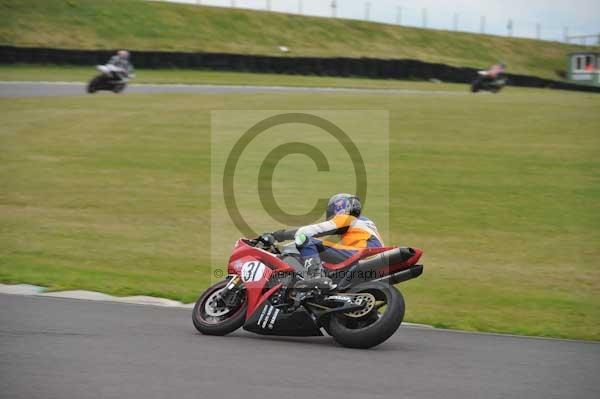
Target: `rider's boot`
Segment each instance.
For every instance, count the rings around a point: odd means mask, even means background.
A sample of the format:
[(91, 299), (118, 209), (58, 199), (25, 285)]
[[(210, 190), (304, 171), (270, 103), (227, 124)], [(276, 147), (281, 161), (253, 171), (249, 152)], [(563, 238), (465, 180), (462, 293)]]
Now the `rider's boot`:
[(304, 267), (306, 271), (305, 275), (305, 279), (298, 281), (294, 286), (295, 289), (318, 289), (324, 291), (331, 291), (337, 287), (330, 278), (326, 276), (321, 260), (317, 255), (313, 257), (305, 258)]

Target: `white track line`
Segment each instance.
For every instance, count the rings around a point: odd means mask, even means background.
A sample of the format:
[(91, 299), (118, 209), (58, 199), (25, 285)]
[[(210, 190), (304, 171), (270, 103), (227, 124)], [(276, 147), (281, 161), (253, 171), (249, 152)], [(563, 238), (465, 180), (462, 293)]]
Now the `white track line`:
[(0, 294), (24, 295), (28, 296), (32, 295), (48, 297), (72, 299), (107, 302), (113, 302), (166, 307), (193, 309), (194, 303), (188, 304), (184, 304), (180, 302), (164, 298), (160, 298), (147, 296), (136, 296), (118, 297), (99, 292), (83, 290), (60, 291), (54, 292), (46, 292), (46, 287), (24, 284), (12, 285), (0, 284)]
[(70, 81), (0, 81), (0, 84), (8, 84), (6, 85), (15, 84), (17, 85), (22, 84), (32, 84), (53, 85), (76, 85), (76, 86), (85, 84), (84, 82)]

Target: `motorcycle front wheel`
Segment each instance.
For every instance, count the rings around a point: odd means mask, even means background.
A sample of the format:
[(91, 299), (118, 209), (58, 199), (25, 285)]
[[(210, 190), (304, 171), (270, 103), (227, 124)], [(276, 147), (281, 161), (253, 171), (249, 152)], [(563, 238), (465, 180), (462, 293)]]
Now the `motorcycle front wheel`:
[(247, 307), (247, 303), (245, 293), (241, 301), (233, 307), (227, 307), (223, 302), (218, 300), (218, 295), (227, 285), (228, 281), (222, 281), (208, 288), (200, 297), (195, 304), (192, 317), (195, 328), (201, 333), (207, 335), (218, 335), (220, 336), (228, 334), (238, 329), (244, 324)]
[(379, 345), (393, 335), (399, 327), (404, 317), (405, 307), (404, 299), (399, 291), (392, 285), (381, 282), (368, 282), (351, 288), (347, 293), (359, 293), (364, 295), (368, 312), (352, 312), (352, 314), (337, 314), (332, 317), (329, 326), (329, 331), (336, 342), (347, 347), (364, 349)]
[(99, 90), (99, 87), (100, 89), (103, 78), (102, 74), (94, 78), (88, 83), (87, 88), (86, 87), (88, 93), (92, 94)]

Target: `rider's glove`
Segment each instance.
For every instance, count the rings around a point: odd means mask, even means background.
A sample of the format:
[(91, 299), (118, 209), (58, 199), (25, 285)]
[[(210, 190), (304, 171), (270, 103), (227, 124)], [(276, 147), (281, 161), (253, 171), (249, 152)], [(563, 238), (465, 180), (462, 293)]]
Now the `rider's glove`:
[(296, 235), (294, 240), (296, 245), (298, 248), (303, 247), (308, 241), (308, 237), (303, 233), (301, 233)]

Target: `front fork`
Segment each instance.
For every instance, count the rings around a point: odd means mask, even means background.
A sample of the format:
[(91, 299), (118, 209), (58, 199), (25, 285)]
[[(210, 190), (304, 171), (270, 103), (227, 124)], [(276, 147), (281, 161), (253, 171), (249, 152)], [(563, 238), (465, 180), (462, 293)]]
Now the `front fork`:
[(241, 287), (243, 287), (243, 282), (239, 275), (233, 275), (233, 276), (222, 290), (218, 294), (215, 299), (218, 301), (222, 301), (227, 307), (236, 306), (237, 295)]

